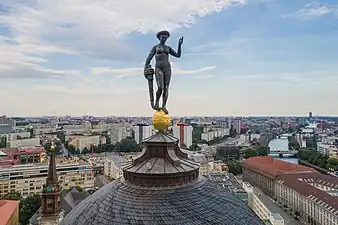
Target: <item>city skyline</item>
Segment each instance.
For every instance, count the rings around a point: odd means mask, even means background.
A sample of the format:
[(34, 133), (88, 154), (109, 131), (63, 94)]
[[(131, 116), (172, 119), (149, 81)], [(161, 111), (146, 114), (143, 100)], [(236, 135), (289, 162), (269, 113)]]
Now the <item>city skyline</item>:
[(150, 5), (145, 0), (117, 2), (89, 1), (38, 1), (4, 0), (0, 8), (0, 94), (1, 114), (12, 116), (73, 115), (117, 116), (151, 116), (154, 111), (150, 108), (146, 81), (143, 75), (144, 61), (152, 46), (158, 42), (155, 36), (156, 32), (162, 29), (168, 29), (172, 34), (167, 44), (176, 50), (179, 36), (184, 36), (182, 59), (171, 59), (173, 70), (168, 107), (171, 116), (205, 116), (306, 115), (311, 110), (315, 115), (338, 115), (338, 106), (334, 104), (338, 91), (337, 63), (338, 53), (338, 26), (337, 22), (338, 6), (332, 4), (333, 0), (315, 1), (296, 0), (289, 2), (258, 0), (235, 0), (227, 1), (207, 0), (154, 2)]

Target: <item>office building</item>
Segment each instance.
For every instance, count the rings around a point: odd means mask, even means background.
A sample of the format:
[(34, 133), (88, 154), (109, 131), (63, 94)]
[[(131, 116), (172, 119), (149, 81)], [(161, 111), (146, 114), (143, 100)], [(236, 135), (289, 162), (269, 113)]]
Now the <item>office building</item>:
[(179, 144), (180, 148), (182, 148), (189, 149), (189, 148), (192, 144), (192, 137), (193, 127), (183, 123), (178, 123), (178, 124), (172, 127), (173, 131), (173, 136), (179, 139)]
[[(6, 166), (0, 167), (0, 198), (6, 194), (11, 191), (15, 191), (21, 193), (24, 198), (31, 194), (41, 194), (43, 185), (47, 176), (48, 164), (40, 163), (38, 164), (30, 164), (22, 165)], [(59, 178), (59, 182), (63, 188), (68, 189), (72, 187), (79, 186), (85, 190), (90, 189), (94, 186), (94, 179), (92, 171), (90, 164), (78, 164), (64, 163), (56, 166), (56, 170)]]
[(0, 225), (18, 225), (19, 223), (19, 201), (5, 200), (0, 200)]
[(262, 190), (286, 209), (293, 215), (312, 225), (334, 225), (338, 224), (338, 181), (336, 177), (326, 175), (322, 174), (311, 168), (299, 165), (278, 160), (268, 156), (266, 157), (253, 157), (246, 160), (243, 165), (243, 179), (257, 185)]

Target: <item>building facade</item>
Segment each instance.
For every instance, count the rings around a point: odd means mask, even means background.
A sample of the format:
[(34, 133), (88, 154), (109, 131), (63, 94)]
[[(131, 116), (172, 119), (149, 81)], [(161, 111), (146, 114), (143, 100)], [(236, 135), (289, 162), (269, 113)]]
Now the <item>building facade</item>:
[(186, 124), (180, 123), (172, 127), (173, 131), (173, 136), (179, 139), (179, 142), (180, 148), (185, 148), (189, 149), (189, 148), (192, 144), (192, 137), (193, 127)]
[(338, 225), (338, 180), (334, 177), (322, 174), (311, 168), (295, 164), (282, 161), (281, 161), (268, 156), (264, 157), (252, 157), (243, 162), (243, 179), (258, 186), (261, 190), (272, 198), (293, 216), (300, 219), (309, 224), (314, 225)]
[[(9, 192), (14, 191), (21, 193), (23, 197), (33, 194), (41, 194), (42, 192), (43, 185), (45, 182), (47, 175), (48, 168), (48, 164), (28, 164), (26, 165), (22, 165), (8, 166), (0, 167), (0, 198)], [(94, 188), (94, 179), (92, 171), (90, 164), (59, 164), (56, 168), (57, 173), (59, 178), (59, 182), (63, 188), (68, 189), (75, 186), (81, 186), (84, 190)]]

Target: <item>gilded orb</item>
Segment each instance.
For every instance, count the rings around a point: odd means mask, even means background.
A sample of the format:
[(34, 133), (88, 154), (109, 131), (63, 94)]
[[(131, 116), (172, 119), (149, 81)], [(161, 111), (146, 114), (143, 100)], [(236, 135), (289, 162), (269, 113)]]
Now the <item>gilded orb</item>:
[(152, 122), (153, 122), (153, 125), (158, 131), (163, 132), (167, 130), (170, 125), (170, 119), (169, 115), (162, 111), (163, 110), (159, 110), (154, 113), (154, 114)]

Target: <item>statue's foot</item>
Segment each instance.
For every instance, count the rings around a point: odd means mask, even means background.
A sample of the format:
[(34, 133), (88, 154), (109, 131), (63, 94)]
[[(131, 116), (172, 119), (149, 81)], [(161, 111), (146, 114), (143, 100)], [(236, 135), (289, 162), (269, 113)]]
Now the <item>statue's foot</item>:
[(168, 114), (168, 109), (167, 111), (166, 107), (162, 107), (162, 111), (166, 114)]
[(155, 110), (159, 110), (160, 108), (159, 107), (159, 103), (155, 103), (154, 107), (152, 108)]

